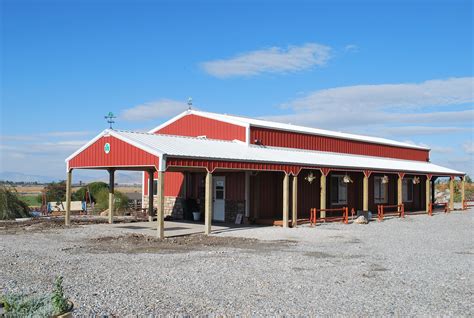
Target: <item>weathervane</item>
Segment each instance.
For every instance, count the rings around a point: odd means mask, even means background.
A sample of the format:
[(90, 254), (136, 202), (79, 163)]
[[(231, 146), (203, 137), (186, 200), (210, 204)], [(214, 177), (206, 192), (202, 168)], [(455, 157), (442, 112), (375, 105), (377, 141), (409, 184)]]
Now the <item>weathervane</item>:
[(115, 122), (114, 119), (117, 117), (111, 112), (109, 112), (108, 115), (104, 116), (104, 118), (108, 121), (106, 122), (110, 124), (109, 125), (110, 129), (114, 129), (112, 128), (112, 124), (116, 123)]
[(192, 99), (193, 98), (189, 97), (187, 102), (188, 108), (188, 110), (191, 110), (192, 106)]

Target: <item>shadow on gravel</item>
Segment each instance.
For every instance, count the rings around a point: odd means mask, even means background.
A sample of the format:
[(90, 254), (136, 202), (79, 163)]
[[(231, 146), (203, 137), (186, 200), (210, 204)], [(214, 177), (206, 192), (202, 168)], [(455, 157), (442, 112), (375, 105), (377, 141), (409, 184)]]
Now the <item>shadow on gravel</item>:
[(161, 240), (150, 236), (139, 234), (127, 234), (119, 236), (109, 236), (91, 239), (84, 245), (74, 247), (71, 251), (81, 253), (87, 252), (90, 253), (124, 253), (128, 254), (151, 253), (159, 253), (163, 254), (196, 251), (215, 250), (221, 248), (241, 249), (245, 252), (259, 253), (264, 252), (269, 252), (277, 250), (284, 250), (296, 243), (289, 241), (262, 241), (255, 239), (228, 237), (208, 236), (201, 234), (169, 238)]
[[(63, 217), (58, 217), (56, 218), (36, 218), (23, 221), (4, 221), (0, 222), (0, 234), (21, 234), (26, 233), (41, 232), (59, 229), (65, 229), (77, 227), (83, 225), (100, 224), (104, 224), (108, 223), (108, 220), (104, 218), (95, 218), (71, 219), (71, 226), (65, 226)], [(113, 223), (128, 223), (137, 222), (136, 220), (117, 220)]]

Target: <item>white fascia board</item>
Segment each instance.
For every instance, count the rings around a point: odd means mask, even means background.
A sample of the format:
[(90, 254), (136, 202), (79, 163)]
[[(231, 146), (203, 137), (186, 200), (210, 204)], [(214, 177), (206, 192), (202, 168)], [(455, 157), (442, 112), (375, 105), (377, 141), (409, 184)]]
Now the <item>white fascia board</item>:
[(150, 133), (154, 133), (159, 130), (178, 120), (187, 115), (191, 113), (191, 110), (187, 110), (183, 112), (170, 119), (169, 120), (154, 128), (147, 132)]
[(80, 153), (91, 145), (102, 137), (106, 135), (107, 134), (109, 130), (107, 129), (100, 133), (95, 137), (91, 140), (81, 147), (76, 151), (68, 157), (65, 160), (69, 167), (69, 161)]
[(157, 149), (152, 148), (136, 142), (127, 138), (123, 136), (119, 133), (114, 131), (115, 130), (109, 130), (110, 135), (115, 137), (123, 141), (140, 149), (153, 155), (160, 157), (160, 161), (165, 154), (165, 153)]
[(69, 169), (69, 161), (86, 149), (102, 137), (109, 135), (115, 137), (144, 151), (156, 156), (160, 158), (160, 163), (164, 154), (164, 153), (156, 149), (151, 148), (135, 142), (126, 138), (113, 130), (107, 129), (99, 134), (83, 146), (80, 148), (67, 158), (64, 160), (67, 164), (67, 169)]
[(190, 109), (183, 112), (149, 131), (147, 133), (154, 133), (167, 126), (187, 115), (191, 115), (191, 114), (202, 117), (215, 120), (217, 121), (224, 122), (235, 125), (243, 127), (246, 129), (246, 142), (249, 143), (250, 133), (250, 124), (246, 122), (234, 120), (223, 116), (219, 116), (219, 114), (209, 113)]

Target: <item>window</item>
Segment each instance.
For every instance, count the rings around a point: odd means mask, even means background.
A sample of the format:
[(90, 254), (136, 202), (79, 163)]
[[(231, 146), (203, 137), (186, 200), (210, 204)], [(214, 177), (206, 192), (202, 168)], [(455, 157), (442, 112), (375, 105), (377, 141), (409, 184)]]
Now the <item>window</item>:
[(410, 178), (404, 178), (402, 184), (402, 196), (403, 202), (412, 202), (413, 200), (413, 180)]
[(343, 204), (347, 204), (347, 184), (343, 182), (343, 177), (345, 176), (339, 175), (333, 175), (335, 176), (331, 176), (331, 191), (330, 195), (332, 204), (342, 205)]
[(387, 197), (388, 199), (388, 183), (382, 183), (383, 177), (378, 176), (374, 176), (374, 202), (377, 203), (386, 203), (388, 202)]

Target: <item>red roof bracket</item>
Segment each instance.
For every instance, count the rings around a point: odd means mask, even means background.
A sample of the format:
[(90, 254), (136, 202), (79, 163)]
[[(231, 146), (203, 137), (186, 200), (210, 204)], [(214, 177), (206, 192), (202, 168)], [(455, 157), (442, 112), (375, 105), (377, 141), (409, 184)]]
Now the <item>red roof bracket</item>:
[(364, 176), (368, 178), (369, 178), (372, 173), (372, 171), (370, 170), (363, 170)]
[(399, 172), (398, 174), (399, 178), (403, 179), (406, 173), (402, 172)]
[(325, 176), (326, 176), (330, 173), (331, 169), (329, 168), (320, 168), (321, 173)]

